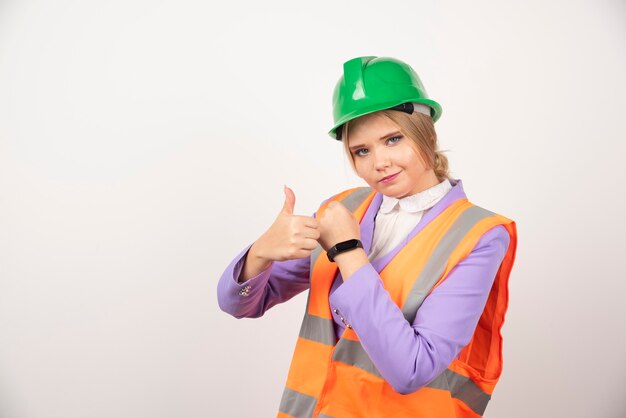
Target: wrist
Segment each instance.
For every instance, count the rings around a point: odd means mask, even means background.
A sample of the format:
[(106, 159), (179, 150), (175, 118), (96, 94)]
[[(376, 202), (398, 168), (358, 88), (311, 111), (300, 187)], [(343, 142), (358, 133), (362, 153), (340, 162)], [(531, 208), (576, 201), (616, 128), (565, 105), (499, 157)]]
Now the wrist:
[(337, 243), (328, 249), (327, 256), (330, 262), (334, 262), (335, 257), (340, 254), (345, 252), (349, 252), (359, 248), (363, 248), (361, 241), (358, 239), (347, 239), (349, 240), (342, 241)]
[(348, 260), (363, 259), (363, 258), (367, 259), (367, 256), (363, 248), (356, 248), (354, 249), (337, 254), (334, 258), (334, 262), (335, 262), (339, 265), (344, 264)]
[(250, 248), (248, 252), (248, 258), (252, 260), (256, 265), (263, 266), (267, 267), (273, 261), (264, 251), (262, 243), (260, 241), (262, 240), (256, 240)]
[(269, 267), (272, 263), (272, 261), (259, 256), (257, 250), (258, 252), (258, 247), (255, 248), (256, 243), (254, 243), (249, 249), (245, 257), (241, 272), (237, 281), (240, 283), (247, 281), (252, 278), (257, 276)]
[(369, 260), (365, 251), (361, 247), (356, 249), (339, 254), (335, 257), (335, 261), (338, 267), (341, 272), (342, 277), (344, 281), (348, 280), (354, 273), (360, 269), (365, 265), (369, 263)]

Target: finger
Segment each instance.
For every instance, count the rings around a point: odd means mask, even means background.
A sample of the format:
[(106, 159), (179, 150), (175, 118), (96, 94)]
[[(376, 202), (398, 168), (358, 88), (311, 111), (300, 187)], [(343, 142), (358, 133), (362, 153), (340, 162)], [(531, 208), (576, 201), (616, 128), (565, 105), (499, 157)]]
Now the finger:
[[(335, 201), (333, 201), (332, 204), (332, 209), (335, 211), (345, 211), (350, 212), (343, 203)], [(329, 206), (330, 208), (330, 205)]]
[(319, 221), (316, 219), (312, 217), (306, 216), (294, 216), (294, 218), (304, 226), (311, 228), (319, 228)]
[(293, 214), (293, 212), (295, 204), (295, 196), (294, 192), (290, 188), (285, 185), (284, 188), (285, 199), (283, 207), (281, 210), (282, 213), (285, 213), (291, 215)]
[(303, 237), (313, 239), (317, 241), (320, 237), (321, 235), (318, 229), (312, 228), (306, 228), (303, 232)]
[(311, 250), (302, 249), (297, 251), (296, 251), (293, 256), (294, 260), (296, 258), (303, 258), (311, 255)]
[(308, 238), (302, 241), (301, 249), (312, 251), (313, 250), (318, 246), (318, 242), (314, 239)]

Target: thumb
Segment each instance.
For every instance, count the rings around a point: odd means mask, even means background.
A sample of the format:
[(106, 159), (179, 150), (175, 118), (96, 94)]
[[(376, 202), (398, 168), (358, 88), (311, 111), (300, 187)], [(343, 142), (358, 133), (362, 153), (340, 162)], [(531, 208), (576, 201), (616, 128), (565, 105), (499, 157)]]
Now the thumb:
[(294, 192), (290, 188), (285, 185), (284, 187), (285, 199), (283, 207), (281, 211), (283, 213), (285, 213), (291, 215), (293, 214), (293, 212), (295, 204), (295, 196)]

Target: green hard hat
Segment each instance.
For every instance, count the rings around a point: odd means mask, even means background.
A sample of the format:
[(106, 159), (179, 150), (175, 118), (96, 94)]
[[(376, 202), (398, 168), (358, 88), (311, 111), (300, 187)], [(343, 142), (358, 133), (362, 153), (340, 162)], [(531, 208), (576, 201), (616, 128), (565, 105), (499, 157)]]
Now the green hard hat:
[(386, 109), (392, 108), (405, 103), (419, 103), (429, 106), (433, 122), (437, 121), (441, 115), (442, 109), (438, 103), (428, 98), (427, 93), (417, 73), (407, 64), (397, 59), (386, 57), (365, 56), (352, 59), (344, 63), (343, 67), (344, 73), (335, 86), (333, 97), (333, 107), (334, 125), (329, 132), (330, 136), (337, 139), (337, 128), (349, 121), (363, 115)]

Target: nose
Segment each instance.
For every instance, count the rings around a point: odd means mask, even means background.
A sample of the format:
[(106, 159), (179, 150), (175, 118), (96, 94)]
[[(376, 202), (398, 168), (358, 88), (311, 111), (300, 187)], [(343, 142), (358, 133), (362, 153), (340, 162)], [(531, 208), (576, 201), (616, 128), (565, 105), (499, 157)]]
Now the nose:
[(383, 171), (389, 167), (391, 166), (390, 158), (389, 154), (383, 149), (378, 149), (374, 154), (374, 165), (375, 169), (379, 171)]

